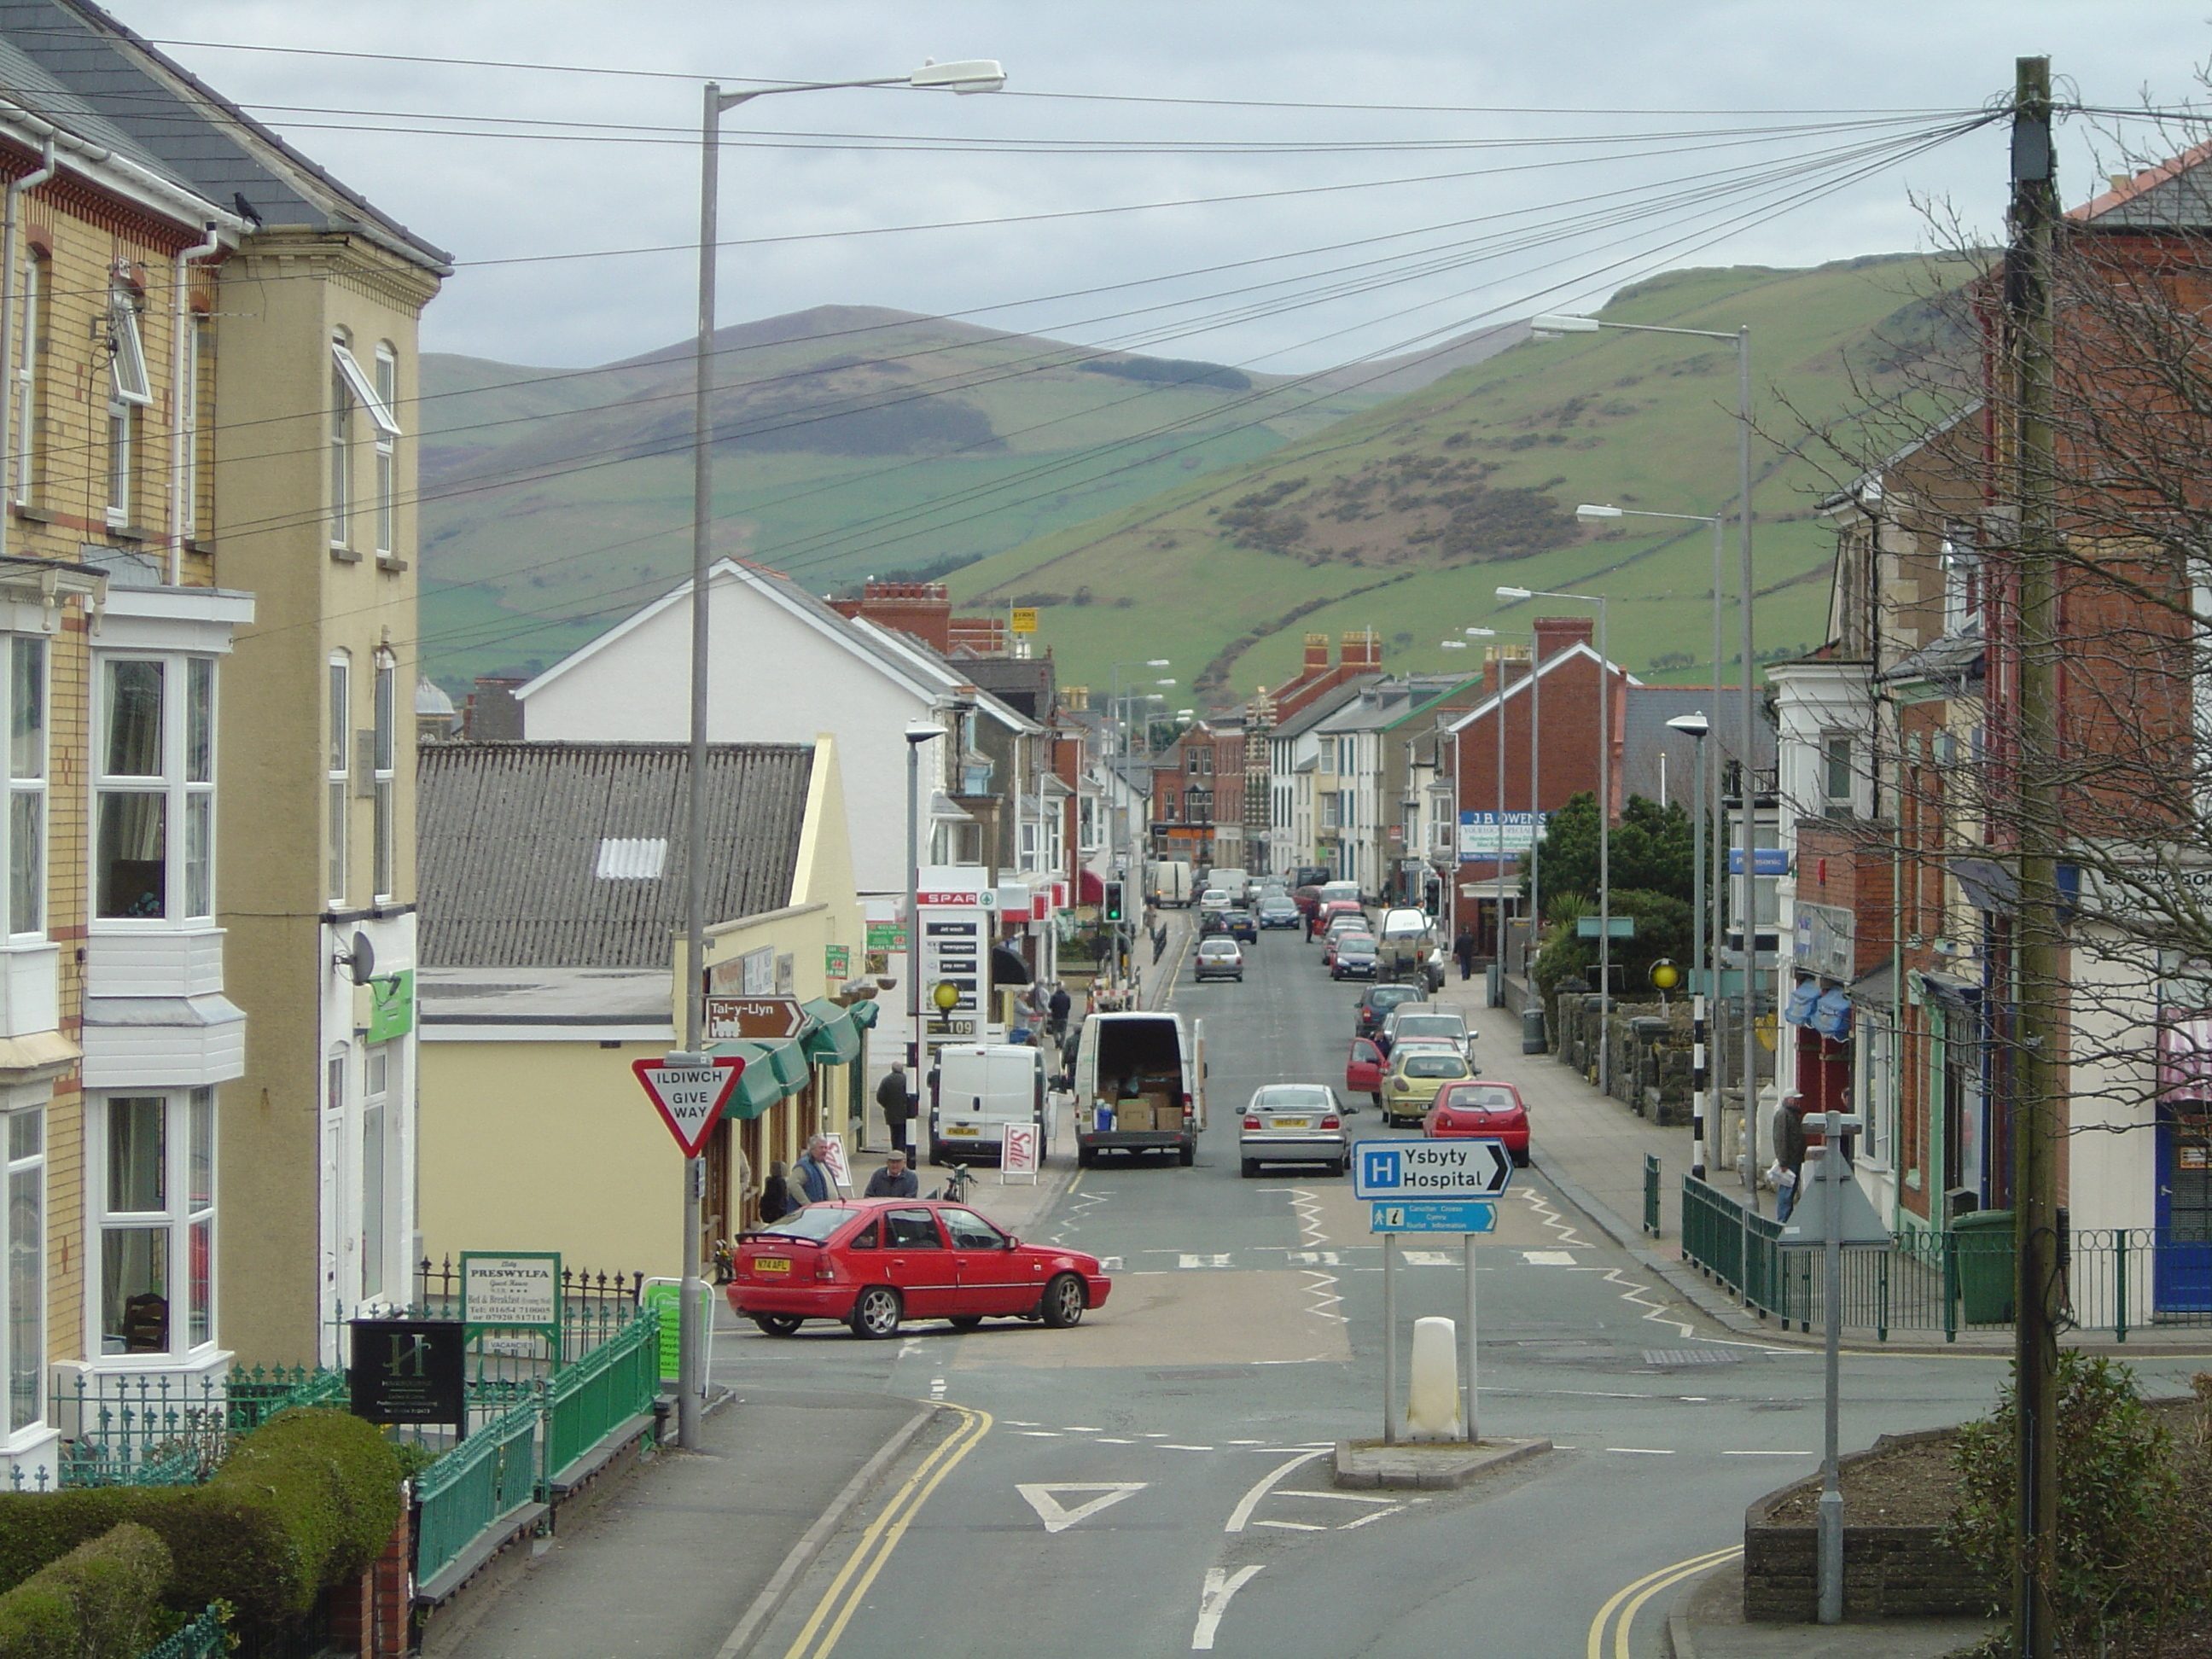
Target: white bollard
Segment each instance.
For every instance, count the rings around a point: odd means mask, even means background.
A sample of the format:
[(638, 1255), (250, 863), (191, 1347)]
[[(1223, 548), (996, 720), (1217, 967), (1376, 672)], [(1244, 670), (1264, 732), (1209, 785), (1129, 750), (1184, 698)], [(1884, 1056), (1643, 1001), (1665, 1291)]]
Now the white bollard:
[(1449, 1442), (1465, 1438), (1459, 1407), (1455, 1322), (1448, 1317), (1425, 1316), (1415, 1321), (1411, 1358), (1409, 1395), (1407, 1413), (1407, 1437), (1411, 1441)]

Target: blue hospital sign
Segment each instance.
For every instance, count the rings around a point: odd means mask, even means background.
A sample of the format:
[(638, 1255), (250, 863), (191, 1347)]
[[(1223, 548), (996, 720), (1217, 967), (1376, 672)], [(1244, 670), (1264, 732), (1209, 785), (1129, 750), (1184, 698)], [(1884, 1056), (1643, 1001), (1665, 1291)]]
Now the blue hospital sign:
[(1368, 1188), (1394, 1191), (1400, 1188), (1402, 1181), (1402, 1170), (1400, 1154), (1395, 1150), (1364, 1150), (1361, 1157), (1358, 1185), (1363, 1196)]
[(1510, 1184), (1512, 1164), (1501, 1142), (1489, 1137), (1359, 1141), (1353, 1147), (1356, 1198), (1365, 1200), (1456, 1200), (1492, 1198), (1504, 1192)]

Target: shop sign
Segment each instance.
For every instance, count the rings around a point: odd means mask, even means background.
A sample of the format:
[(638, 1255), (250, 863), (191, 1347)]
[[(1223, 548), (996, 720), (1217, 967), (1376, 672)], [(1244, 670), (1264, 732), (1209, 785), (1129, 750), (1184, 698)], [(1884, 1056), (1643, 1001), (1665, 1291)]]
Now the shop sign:
[(404, 1035), (412, 1029), (415, 999), (415, 973), (410, 969), (370, 978), (371, 1008), (364, 1040), (371, 1043), (386, 1041)]

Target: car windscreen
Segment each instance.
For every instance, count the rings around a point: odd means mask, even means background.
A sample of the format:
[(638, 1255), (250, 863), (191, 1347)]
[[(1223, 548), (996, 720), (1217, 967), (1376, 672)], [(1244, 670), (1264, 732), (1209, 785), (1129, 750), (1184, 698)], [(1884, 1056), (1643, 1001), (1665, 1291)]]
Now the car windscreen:
[(1252, 1103), (1255, 1109), (1275, 1110), (1310, 1110), (1334, 1108), (1334, 1097), (1329, 1091), (1322, 1087), (1292, 1085), (1265, 1087), (1256, 1094)]
[(1206, 939), (1200, 945), (1200, 955), (1209, 957), (1231, 957), (1238, 955), (1234, 940), (1220, 938)]
[(1454, 1109), (1480, 1111), (1509, 1111), (1517, 1109), (1518, 1103), (1510, 1089), (1495, 1085), (1457, 1087), (1446, 1092), (1443, 1103)]
[(1409, 986), (1383, 986), (1375, 988), (1367, 994), (1366, 1000), (1370, 1008), (1387, 1009), (1398, 1004), (1419, 1000), (1419, 994), (1416, 988)]
[(1449, 1016), (1429, 1015), (1401, 1018), (1392, 1028), (1393, 1042), (1426, 1038), (1441, 1038), (1455, 1042), (1464, 1036), (1464, 1025), (1455, 1018)]
[(1406, 1055), (1401, 1067), (1402, 1074), (1409, 1078), (1429, 1079), (1453, 1079), (1465, 1076), (1467, 1068), (1464, 1062), (1449, 1054), (1425, 1051)]
[(817, 1204), (757, 1231), (759, 1235), (822, 1242), (860, 1212), (854, 1209), (837, 1206)]
[(1376, 947), (1376, 941), (1372, 935), (1354, 933), (1343, 934), (1339, 940), (1340, 952), (1364, 951), (1371, 952)]

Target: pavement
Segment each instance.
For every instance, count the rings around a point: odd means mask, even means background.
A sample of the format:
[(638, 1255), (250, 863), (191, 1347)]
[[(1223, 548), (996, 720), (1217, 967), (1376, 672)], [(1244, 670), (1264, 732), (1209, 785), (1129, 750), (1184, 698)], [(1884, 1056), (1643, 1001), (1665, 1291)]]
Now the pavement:
[(1741, 1614), (1742, 1577), (1740, 1562), (1704, 1577), (1666, 1624), (1663, 1650), (1668, 1659), (1765, 1659), (1765, 1656), (1788, 1655), (1790, 1659), (1942, 1659), (1972, 1646), (1996, 1628), (1992, 1621), (1971, 1618), (1897, 1620), (1835, 1626), (1747, 1624)]

